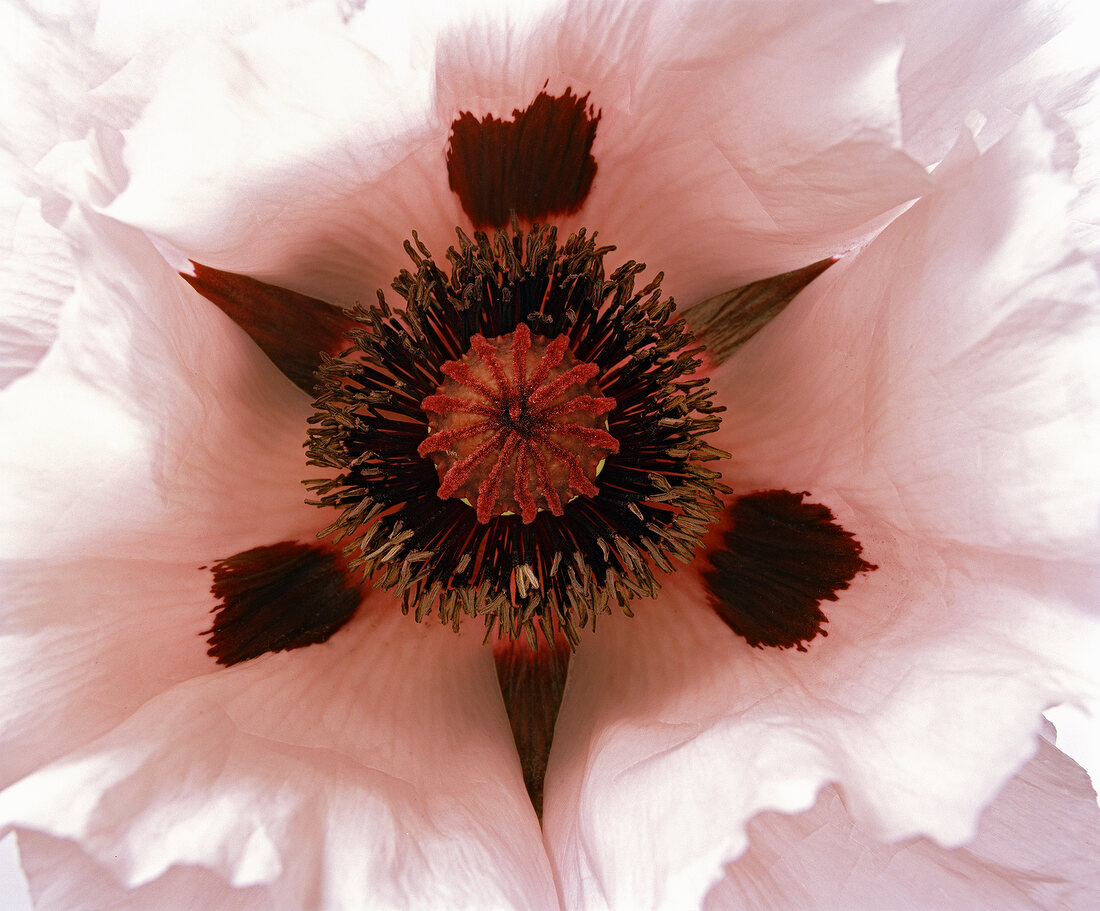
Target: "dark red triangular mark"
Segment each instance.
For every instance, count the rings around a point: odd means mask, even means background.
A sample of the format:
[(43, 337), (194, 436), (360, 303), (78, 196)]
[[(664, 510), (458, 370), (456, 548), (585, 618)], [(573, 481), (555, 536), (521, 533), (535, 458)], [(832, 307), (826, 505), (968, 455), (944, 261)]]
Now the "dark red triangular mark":
[(282, 372), (297, 385), (312, 396), (314, 388), (314, 372), (321, 363), (321, 353), (335, 355), (348, 346), (343, 334), (357, 324), (341, 308), (317, 299), (242, 275), (221, 271), (194, 262), (194, 275), (180, 275), (202, 295), (220, 308), (239, 326), (246, 331)]
[(266, 653), (294, 649), (326, 641), (351, 618), (361, 601), (361, 592), (347, 571), (342, 557), (322, 545), (282, 542), (249, 550), (217, 562), (211, 568), (213, 575), (212, 593), (220, 601), (213, 624), (203, 635), (208, 635), (208, 654), (224, 665), (232, 665)]
[(476, 228), (499, 228), (510, 224), (512, 214), (530, 222), (545, 222), (549, 216), (577, 212), (589, 192), (598, 167), (591, 153), (600, 116), (588, 103), (588, 94), (578, 98), (568, 87), (560, 97), (541, 92), (525, 110), (513, 110), (512, 120), (501, 120), (488, 114), (480, 120), (466, 110), (453, 122), (446, 160), (450, 185)]
[(705, 348), (710, 361), (714, 366), (722, 363), (781, 312), (806, 286), (836, 262), (836, 258), (829, 258), (789, 272), (763, 279), (709, 298), (688, 307), (684, 312), (685, 319)]
[(494, 649), (498, 678), (521, 763), (524, 779), (532, 803), (541, 821), (543, 802), (543, 785), (556, 721), (566, 682), (572, 651), (564, 639), (550, 647), (541, 638), (539, 651), (533, 653), (524, 640), (498, 642)]
[(862, 545), (836, 522), (831, 511), (823, 505), (802, 502), (807, 493), (773, 490), (744, 495), (730, 507), (731, 528), (723, 534), (723, 548), (707, 554), (713, 568), (703, 574), (715, 610), (731, 629), (754, 646), (806, 649), (805, 643), (826, 632), (821, 626), (828, 620), (819, 607), (822, 600), (837, 600), (836, 592), (847, 588), (857, 574), (878, 569), (861, 558)]

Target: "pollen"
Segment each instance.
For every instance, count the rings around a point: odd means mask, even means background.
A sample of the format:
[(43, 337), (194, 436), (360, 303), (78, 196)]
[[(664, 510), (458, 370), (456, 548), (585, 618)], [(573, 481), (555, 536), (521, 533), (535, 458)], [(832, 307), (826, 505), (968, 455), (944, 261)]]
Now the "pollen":
[(599, 492), (594, 482), (605, 458), (620, 451), (618, 442), (606, 429), (606, 414), (614, 409), (616, 400), (602, 395), (596, 380), (599, 366), (579, 361), (569, 348), (569, 336), (562, 334), (551, 340), (533, 334), (522, 321), (513, 332), (491, 340), (475, 334), (464, 357), (440, 366), (446, 380), (420, 404), (428, 416), (429, 436), (417, 447), (421, 457), (431, 457), (439, 474), (439, 498), (459, 498), (475, 506), (479, 523), (487, 523), (497, 515), (519, 514), (524, 524), (532, 523), (541, 509), (561, 517), (565, 503), (578, 496), (593, 497)]

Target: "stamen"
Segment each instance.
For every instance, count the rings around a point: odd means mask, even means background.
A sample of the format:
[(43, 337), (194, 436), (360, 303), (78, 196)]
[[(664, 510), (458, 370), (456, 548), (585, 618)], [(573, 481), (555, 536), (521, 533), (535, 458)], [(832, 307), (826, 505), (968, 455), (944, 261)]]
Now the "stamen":
[(492, 638), (579, 642), (580, 630), (616, 607), (629, 614), (631, 599), (656, 595), (660, 573), (690, 561), (729, 490), (704, 463), (728, 456), (704, 442), (721, 421), (705, 378), (693, 375), (701, 364), (693, 335), (660, 290), (660, 274), (640, 288), (634, 284), (646, 267), (631, 261), (606, 275), (603, 260), (610, 249), (582, 230), (559, 245), (555, 228), (537, 226), (525, 234), (514, 222), (510, 230), (471, 238), (458, 230), (459, 244), (447, 250), (447, 273), (415, 236), (405, 247), (415, 267), (398, 275), (393, 285), (406, 309), (392, 308), (380, 292), (377, 305), (350, 312), (357, 324), (341, 357), (324, 360), (308, 445), (309, 458), (326, 476), (309, 482), (317, 505), (336, 510), (336, 519), (321, 534), (342, 546), (349, 563), (377, 588), (399, 594), (403, 610), (420, 620), (433, 613), (457, 630), (463, 616), (479, 618)]
[[(429, 417), (429, 436), (417, 447), (421, 457), (431, 456), (441, 479), (438, 496), (476, 502), (478, 522), (487, 523), (496, 515), (519, 513), (524, 524), (533, 522), (540, 508), (562, 516), (562, 501), (577, 496), (595, 496), (599, 489), (593, 483), (599, 463), (619, 450), (619, 443), (597, 424), (616, 406), (613, 398), (601, 396), (593, 379), (600, 369), (595, 365), (579, 363), (567, 349), (568, 336), (562, 335), (550, 342), (538, 335), (533, 338), (527, 325), (521, 322), (514, 331), (490, 342), (481, 335), (471, 337), (471, 349), (461, 362), (450, 361), (440, 368), (448, 379), (420, 404)], [(469, 414), (485, 415), (486, 420), (470, 423)], [(511, 376), (506, 373), (502, 362), (511, 362)]]

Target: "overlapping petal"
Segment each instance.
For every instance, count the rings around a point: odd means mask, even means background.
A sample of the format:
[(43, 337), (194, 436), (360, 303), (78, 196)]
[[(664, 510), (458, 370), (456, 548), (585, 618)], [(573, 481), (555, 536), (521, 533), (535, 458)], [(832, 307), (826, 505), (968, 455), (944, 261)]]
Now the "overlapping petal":
[[(512, 28), (504, 40), (496, 16), (443, 41), (436, 80), (438, 103), (444, 112), (461, 108), (504, 115), (527, 104), (549, 77), (552, 88), (593, 91), (592, 102), (603, 114), (593, 151), (600, 167), (588, 202), (566, 225), (596, 228), (625, 255), (666, 271), (666, 288), (681, 300), (695, 300), (765, 275), (780, 273), (843, 250), (886, 213), (925, 189), (925, 172), (900, 149), (900, 117), (895, 75), (902, 47), (900, 9), (869, 3), (788, 3), (736, 6), (720, 3), (618, 4), (571, 3), (548, 9), (541, 18)], [(854, 52), (836, 53), (841, 41)]]
[(441, 896), (451, 907), (523, 907), (534, 897), (547, 907), (556, 901), (535, 815), (528, 803), (489, 653), (474, 639), (408, 622), (389, 600), (362, 609), (366, 614), (332, 644), (224, 670), (207, 658), (200, 631), (209, 624), (209, 578), (199, 566), (261, 541), (313, 537), (319, 513), (304, 505), (302, 445), (308, 402), (225, 317), (186, 286), (139, 232), (74, 206), (64, 224), (80, 268), (76, 292), (63, 311), (58, 340), (40, 366), (5, 391), (4, 564), (5, 618), (0, 645), (4, 694), (5, 791), (2, 816), (9, 824), (80, 844), (123, 885), (194, 879), (174, 867), (207, 866), (232, 886), (261, 885), (285, 907), (433, 907)]
[[(1096, 196), (1077, 192), (1096, 167), (1084, 151), (1094, 78), (1061, 58), (1062, 22), (1025, 3), (1016, 18), (971, 6), (935, 39), (926, 23), (949, 12), (936, 4), (545, 3), (516, 8), (501, 4), (305, 5), (256, 20), (254, 4), (220, 4), (215, 26), (168, 6), (146, 24), (127, 17), (128, 3), (70, 17), (88, 57), (44, 56), (87, 100), (28, 119), (20, 155), (34, 149), (11, 207), (44, 254), (12, 311), (22, 334), (0, 361), (11, 378), (44, 361), (1, 397), (3, 490), (6, 619), (0, 633), (5, 785), (0, 815), (19, 827), (35, 895), (44, 907), (68, 907), (93, 889), (104, 906), (532, 907), (569, 907), (668, 907), (707, 901), (741, 897), (774, 840), (799, 837), (823, 815), (834, 833), (840, 802), (867, 839), (928, 835), (952, 845), (972, 837), (980, 811), (1031, 755), (1042, 709), (1100, 698), (1095, 672), (1096, 431), (1097, 272), (1084, 251), (1095, 233), (1065, 225), (1094, 214)], [(587, 93), (600, 112), (597, 179), (583, 211), (567, 219), (669, 274), (666, 287), (686, 302), (862, 244), (907, 201), (930, 194), (808, 292), (719, 372), (734, 487), (808, 489), (858, 535), (879, 572), (857, 580), (831, 613), (830, 636), (805, 654), (752, 651), (710, 614), (699, 578), (682, 574), (632, 620), (611, 617), (578, 653), (557, 730), (545, 805), (549, 862), (519, 774), (488, 653), (475, 641), (414, 624), (377, 597), (330, 643), (215, 670), (198, 635), (211, 602), (198, 566), (258, 544), (312, 535), (318, 517), (303, 505), (305, 400), (226, 319), (182, 284), (157, 248), (346, 304), (370, 296), (406, 264), (401, 244), (413, 229), (439, 254), (466, 217), (448, 187), (442, 152), (459, 111), (508, 117), (543, 87)], [(874, 862), (960, 870), (925, 841), (868, 851)], [(929, 178), (924, 168), (947, 153), (965, 120), (980, 131)], [(991, 39), (978, 57), (961, 37), (977, 23)], [(762, 810), (803, 811), (793, 820), (749, 819)], [(92, 178), (69, 165), (98, 157)], [(1008, 791), (1009, 816), (1027, 801)]]
[[(0, 386), (31, 369), (54, 340), (59, 306), (71, 290), (72, 263), (65, 237), (55, 229), (65, 203), (57, 197), (58, 165), (95, 153), (84, 141), (93, 132), (130, 127), (154, 90), (161, 65), (187, 35), (229, 35), (247, 28), (260, 14), (269, 15), (284, 4), (250, 2), (160, 3), (135, 10), (132, 4), (83, 0), (66, 0), (53, 4), (5, 4), (0, 10), (0, 109), (5, 113), (0, 132), (0, 228), (6, 241), (0, 253)], [(94, 196), (112, 198), (120, 188), (108, 185)]]
[(346, 306), (386, 285), (407, 262), (402, 245), (412, 229), (446, 248), (459, 215), (440, 163), (447, 130), (432, 110), (428, 88), (430, 61), (412, 45), (413, 36), (395, 29), (377, 33), (364, 42), (354, 41), (334, 6), (317, 4), (268, 18), (234, 44), (206, 40), (186, 47), (165, 69), (157, 95), (127, 139), (125, 156), (132, 179), (110, 209), (111, 214), (169, 240), (195, 261), (268, 280)]
[(7, 255), (0, 262), (0, 287), (4, 302), (0, 317), (0, 388), (32, 369), (50, 347), (56, 331), (56, 320), (62, 302), (71, 290), (71, 263), (68, 246), (63, 237), (42, 219), (40, 201), (28, 199), (12, 183), (2, 191), (4, 197), (0, 201), (0, 218), (9, 243)]
[[(692, 299), (797, 266), (845, 248), (926, 186), (924, 170), (901, 150), (895, 76), (901, 49), (901, 20), (897, 9), (856, 1), (826, 7), (799, 2), (731, 8), (723, 4), (546, 3), (517, 10), (497, 5), (445, 15), (380, 16), (369, 9), (347, 28), (314, 8), (274, 20), (233, 47), (196, 47), (168, 70), (160, 93), (128, 138), (126, 161), (134, 177), (110, 212), (189, 250), (195, 258), (346, 302), (387, 283), (405, 263), (400, 244), (413, 228), (439, 253), (453, 240), (453, 225), (466, 222), (439, 166), (452, 121), (462, 110), (505, 117), (530, 103), (543, 85), (586, 93), (603, 113), (594, 149), (600, 169), (588, 204), (563, 227), (586, 224), (633, 257), (667, 270), (671, 293)], [(858, 35), (857, 53), (836, 54), (841, 35)], [(831, 100), (827, 106), (804, 90), (809, 84)], [(432, 58), (423, 49), (433, 38), (439, 43)], [(290, 73), (283, 62), (292, 57), (302, 63)], [(260, 224), (266, 242), (254, 243)]]
[(326, 646), (268, 657), (234, 669), (214, 672), (168, 690), (86, 747), (20, 781), (0, 797), (0, 813), (14, 825), (73, 840), (130, 888), (152, 882), (176, 865), (209, 867), (237, 888), (264, 884), (278, 907), (378, 908), (515, 908), (556, 906), (552, 879), (515, 757), (490, 657), (476, 637), (459, 639), (448, 629), (410, 624), (381, 600)]
[(940, 190), (903, 215), (849, 265), (835, 267), (716, 378), (730, 393), (731, 419), (723, 425), (723, 441), (737, 448), (732, 469), (742, 486), (758, 485), (782, 472), (843, 491), (853, 505), (870, 505), (901, 532), (954, 545), (1076, 562), (1095, 556), (1097, 467), (1088, 454), (1097, 440), (1093, 417), (1100, 398), (1092, 363), (1099, 318), (1096, 264), (1075, 245), (1068, 219), (1076, 189), (1053, 158), (1053, 137), (1034, 115), (977, 161), (964, 142), (938, 172)]
[(195, 867), (175, 867), (153, 882), (134, 888), (128, 888), (117, 880), (103, 867), (97, 864), (72, 841), (23, 830), (18, 833), (18, 841), (29, 883), (28, 896), (34, 903), (35, 911), (62, 911), (95, 903), (94, 907), (114, 911), (168, 911), (180, 908), (217, 908), (226, 911), (268, 911), (274, 906), (271, 892), (266, 886), (252, 886), (235, 889), (229, 886), (221, 876), (206, 869)]
[(3, 554), (13, 558), (116, 556), (204, 562), (245, 548), (260, 535), (278, 540), (316, 531), (317, 515), (303, 504), (301, 482), (307, 470), (301, 447), (309, 403), (224, 316), (184, 285), (141, 233), (74, 208), (66, 227), (79, 272), (77, 291), (62, 315), (58, 339), (42, 367), (8, 390), (0, 404), (7, 426), (17, 429), (0, 441), (5, 461)]
[(726, 870), (726, 877), (706, 896), (705, 911), (735, 908), (745, 911), (798, 908), (808, 911), (845, 911), (852, 908), (891, 908), (900, 911), (936, 911), (945, 907), (1085, 911), (1093, 906), (1100, 881), (1093, 848), (1100, 834), (1100, 815), (1086, 774), (1044, 740), (1037, 754), (984, 811), (975, 838), (965, 848), (945, 849), (923, 837), (889, 845), (871, 836), (850, 820), (842, 795), (832, 788), (823, 791), (811, 811), (797, 815), (763, 814), (750, 824), (750, 850)]
[[(626, 627), (615, 619), (579, 650), (559, 722), (547, 785), (547, 834), (569, 896), (598, 895), (609, 907), (668, 906), (698, 900), (720, 862), (744, 849), (744, 822), (761, 808), (804, 809), (822, 782), (839, 781), (854, 819), (882, 838), (926, 833), (950, 845), (971, 838), (978, 813), (1030, 754), (1042, 710), (1061, 701), (1094, 700), (1100, 688), (1094, 661), (1100, 634), (1094, 607), (1097, 497), (1095, 417), (1100, 405), (1092, 359), (1100, 329), (1100, 296), (1093, 264), (1075, 250), (1066, 225), (1072, 187), (1050, 161), (1050, 136), (1032, 117), (982, 158), (963, 151), (943, 168), (939, 191), (915, 205), (858, 255), (813, 286), (718, 373), (730, 409), (720, 435), (733, 456), (728, 479), (741, 491), (779, 487), (811, 490), (859, 536), (878, 571), (857, 581), (830, 612), (830, 636), (802, 653), (752, 651), (705, 610), (706, 593), (682, 584)], [(636, 837), (641, 819), (662, 818), (676, 837), (664, 841), (660, 860)], [(630, 805), (637, 792), (651, 795), (643, 809)]]

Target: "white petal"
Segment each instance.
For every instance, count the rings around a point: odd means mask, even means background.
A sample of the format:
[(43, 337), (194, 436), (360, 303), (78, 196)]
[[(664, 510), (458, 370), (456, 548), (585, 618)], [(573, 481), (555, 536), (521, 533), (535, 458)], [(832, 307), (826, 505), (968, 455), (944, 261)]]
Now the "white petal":
[[(744, 849), (744, 823), (760, 809), (797, 811), (809, 808), (821, 783), (839, 780), (852, 815), (875, 837), (898, 838), (925, 832), (950, 845), (969, 839), (977, 813), (1028, 756), (1042, 708), (1088, 685), (1100, 632), (1069, 604), (1027, 593), (1029, 566), (1001, 583), (975, 584), (971, 565), (944, 565), (931, 550), (913, 554), (909, 566), (871, 550), (869, 556), (885, 568), (857, 582), (828, 608), (831, 635), (812, 644), (808, 653), (752, 649), (726, 629), (705, 604), (705, 593), (679, 584), (656, 602), (637, 606), (635, 619), (612, 617), (577, 652), (555, 735), (546, 788), (545, 828), (568, 907), (695, 907), (725, 861)], [(1054, 639), (1049, 630), (1073, 631), (1075, 640)]]
[(249, 28), (260, 15), (272, 15), (296, 0), (168, 0), (138, 7), (126, 0), (51, 0), (47, 3), (6, 4), (0, 13), (0, 107), (5, 113), (4, 149), (30, 169), (58, 142), (81, 139), (96, 125), (120, 129), (130, 125), (156, 82), (156, 75), (171, 51), (194, 34), (227, 35)]
[(108, 732), (151, 698), (181, 681), (218, 671), (199, 632), (208, 627), (213, 600), (209, 593), (210, 578), (193, 563), (178, 565), (117, 558), (72, 561), (28, 560), (0, 563), (5, 601), (0, 641), (0, 782), (2, 787)]
[(8, 911), (33, 911), (28, 892), (26, 876), (20, 865), (18, 849), (15, 834), (10, 834), (0, 839), (0, 895), (4, 896)]
[[(94, 52), (76, 53), (72, 43), (24, 7), (8, 4), (0, 9), (0, 108), (4, 113), (4, 130), (0, 142), (0, 342), (0, 388), (32, 369), (53, 341), (60, 304), (72, 289), (72, 265), (65, 239), (43, 220), (40, 201), (41, 188), (33, 169), (45, 153), (58, 142), (73, 135), (78, 108), (74, 100), (84, 98), (86, 89), (102, 77), (100, 61)], [(89, 19), (75, 10), (65, 10), (68, 28), (79, 33)]]
[(727, 867), (726, 878), (707, 895), (705, 911), (735, 908), (744, 911), (799, 908), (805, 911), (848, 911), (855, 908), (889, 908), (895, 911), (939, 911), (946, 908), (1034, 911), (1052, 908), (1087, 911), (1100, 903), (1100, 871), (1094, 854), (1100, 839), (1100, 813), (1086, 776), (1069, 759), (1043, 741), (1037, 757), (1027, 764), (984, 813), (975, 839), (964, 847), (947, 850), (922, 837), (894, 844), (880, 843), (854, 823), (846, 812), (842, 795), (833, 787), (822, 790), (812, 810), (799, 815), (762, 814), (749, 825), (749, 851)]
[[(167, 65), (156, 98), (127, 139), (126, 161), (133, 178), (109, 212), (160, 236), (204, 264), (249, 274), (335, 301), (368, 299), (410, 263), (401, 246), (414, 228), (441, 254), (454, 239), (453, 226), (459, 223), (459, 207), (449, 190), (442, 157), (447, 128), (430, 110), (427, 65), (412, 66), (411, 35), (388, 31), (372, 36), (375, 44), (386, 49), (386, 57), (352, 39), (333, 6), (317, 5), (268, 20), (233, 45), (208, 41), (191, 45)], [(405, 50), (404, 66), (388, 63)]]
[(0, 389), (35, 367), (52, 343), (62, 302), (72, 291), (72, 264), (68, 245), (63, 236), (42, 219), (40, 203), (11, 187), (0, 188), (0, 228), (4, 233), (6, 242), (0, 258)]
[(1051, 163), (1052, 138), (1033, 115), (978, 161), (965, 146), (942, 168), (941, 191), (914, 206), (849, 262), (832, 268), (715, 376), (730, 409), (719, 436), (734, 456), (731, 474), (740, 489), (774, 486), (836, 491), (857, 510), (928, 542), (1061, 560), (1095, 560), (1100, 506), (1100, 462), (1092, 457), (1100, 446), (1100, 376), (1094, 368), (1100, 330), (1100, 291), (1095, 264), (1075, 248), (1069, 227), (1073, 186)]
[(181, 43), (197, 36), (230, 35), (249, 31), (264, 19), (277, 16), (284, 10), (302, 5), (301, 0), (167, 0), (136, 8), (127, 0), (96, 0), (95, 41), (97, 46), (109, 48), (113, 56), (129, 60), (147, 58), (162, 59)]
[(130, 887), (154, 881), (174, 865), (208, 866), (236, 887), (266, 884), (278, 908), (557, 907), (536, 818), (527, 799), (498, 690), (491, 655), (475, 637), (457, 637), (448, 629), (415, 624), (393, 609), (391, 599), (379, 598), (373, 608), (325, 645), (271, 656), (174, 687), (85, 749), (26, 778), (0, 795), (0, 817), (8, 824), (78, 841), (93, 859)]
[[(806, 489), (860, 539), (877, 571), (857, 580), (828, 611), (830, 635), (804, 654), (749, 649), (710, 613), (703, 590), (682, 576), (632, 621), (614, 618), (579, 649), (560, 717), (547, 785), (547, 831), (568, 903), (676, 907), (698, 901), (722, 859), (742, 850), (744, 821), (761, 808), (804, 809), (822, 782), (840, 781), (851, 813), (869, 831), (890, 839), (924, 832), (949, 845), (968, 839), (979, 811), (1028, 756), (1042, 710), (1056, 703), (1096, 699), (1100, 620), (1094, 612), (1097, 491), (1093, 418), (1100, 408), (1093, 367), (1098, 299), (1094, 270), (1066, 244), (1068, 186), (1045, 162), (1039, 124), (1025, 122), (1014, 136), (972, 165), (959, 156), (939, 195), (913, 207), (843, 269), (798, 300), (725, 367), (717, 381), (727, 404), (723, 444), (735, 454), (729, 478), (740, 489)], [(633, 805), (636, 793), (648, 794), (643, 823)]]
[(229, 35), (250, 25), (261, 12), (268, 16), (284, 4), (263, 0), (211, 0), (200, 11), (193, 0), (183, 3), (160, 2), (137, 7), (131, 2), (63, 0), (48, 4), (7, 4), (0, 8), (0, 108), (4, 113), (4, 131), (0, 141), (0, 229), (3, 233), (0, 266), (0, 388), (35, 365), (55, 337), (59, 304), (71, 291), (72, 266), (66, 242), (42, 220), (42, 207), (56, 206), (56, 182), (47, 176), (57, 165), (41, 165), (67, 143), (85, 148), (84, 138), (93, 130), (130, 127), (153, 87), (163, 63), (186, 36), (195, 32)]
[(1075, 0), (1054, 4), (1038, 0), (1017, 0), (1008, 6), (997, 0), (975, 0), (961, 5), (944, 0), (922, 0), (905, 5), (905, 46), (898, 78), (906, 149), (929, 165), (945, 157), (957, 140), (963, 122), (975, 127), (983, 150), (1008, 133), (1031, 104), (1056, 117), (1066, 117), (1077, 127), (1090, 122), (1079, 120), (1075, 113), (1093, 92), (1099, 67), (1092, 38), (1098, 23), (1095, 4)]
[(235, 889), (218, 876), (205, 869), (193, 867), (174, 867), (152, 882), (131, 890), (114, 879), (109, 872), (95, 862), (73, 842), (25, 830), (18, 833), (35, 911), (70, 911), (81, 908), (93, 908), (100, 911), (268, 911), (274, 907), (270, 890), (262, 885)]
[(570, 3), (536, 18), (509, 16), (511, 30), (504, 32), (497, 11), (446, 37), (440, 49), (436, 104), (446, 113), (468, 110), (505, 117), (528, 104), (549, 78), (549, 91), (591, 92), (591, 103), (602, 112), (593, 152), (599, 167), (588, 202), (563, 224), (600, 230), (602, 240), (618, 245), (621, 257), (638, 259), (667, 272), (666, 289), (688, 301), (808, 263), (844, 249), (887, 212), (925, 190), (924, 170), (896, 148), (901, 138), (896, 73), (901, 52), (900, 9), (859, 0), (825, 5), (797, 1), (765, 4), (693, 3)]
[(1056, 744), (1059, 749), (1087, 771), (1095, 791), (1100, 780), (1100, 706), (1084, 704), (1082, 699), (1075, 704), (1062, 704), (1049, 709), (1043, 714), (1056, 728)]
[[(109, 211), (210, 263), (281, 281), (344, 301), (369, 294), (407, 264), (400, 243), (415, 228), (438, 255), (466, 220), (447, 184), (444, 156), (451, 121), (463, 110), (506, 117), (530, 104), (548, 78), (555, 93), (570, 85), (603, 111), (595, 151), (600, 169), (588, 204), (564, 225), (586, 224), (620, 246), (623, 257), (645, 257), (669, 272), (673, 292), (691, 297), (726, 289), (747, 278), (785, 270), (845, 247), (926, 186), (924, 169), (895, 148), (901, 138), (895, 74), (901, 50), (900, 15), (892, 7), (855, 0), (826, 8), (807, 2), (737, 7), (704, 3), (567, 5), (551, 2), (529, 9), (417, 14), (415, 3), (407, 19), (387, 13), (383, 29), (369, 11), (348, 29), (314, 10), (271, 22), (231, 47), (209, 44), (184, 53), (169, 67), (157, 97), (128, 138), (126, 159), (134, 178)], [(847, 34), (845, 54), (836, 54), (837, 34)]]
[(30, 4), (6, 4), (0, 11), (0, 105), (5, 113), (4, 150), (29, 173), (45, 153), (60, 141), (78, 138), (86, 132), (91, 122), (87, 93), (110, 75), (113, 62), (90, 44), (95, 12), (88, 3), (61, 1), (52, 8), (33, 9)]
[(303, 445), (309, 401), (269, 363), (249, 338), (214, 307), (188, 288), (140, 233), (99, 216), (82, 214), (74, 207), (65, 226), (79, 271), (77, 291), (63, 313), (58, 341), (38, 370), (7, 389), (0, 403), (0, 418), (9, 430), (0, 441), (0, 510), (5, 515), (0, 541), (4, 554), (36, 558), (127, 554), (130, 558), (211, 561), (257, 545), (313, 534), (325, 521), (316, 509), (305, 506), (302, 480), (317, 473), (306, 466)]

